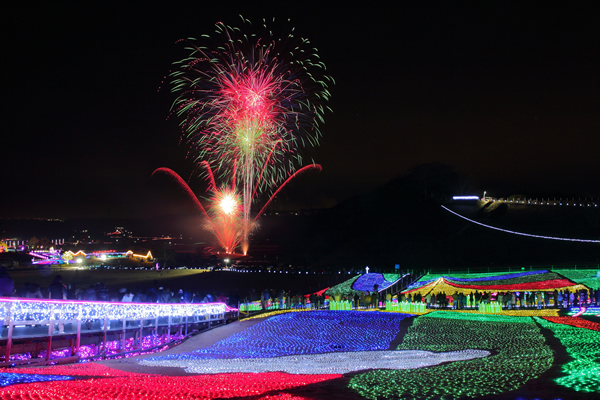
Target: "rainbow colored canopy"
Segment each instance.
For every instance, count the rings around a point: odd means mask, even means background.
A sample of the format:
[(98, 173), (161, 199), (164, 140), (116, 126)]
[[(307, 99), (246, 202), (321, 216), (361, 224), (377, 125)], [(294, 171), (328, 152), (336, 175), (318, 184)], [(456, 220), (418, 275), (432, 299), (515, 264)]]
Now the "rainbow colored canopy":
[(343, 282), (328, 289), (325, 293), (327, 295), (333, 295), (336, 293), (347, 296), (352, 296), (356, 294), (363, 295), (366, 291), (373, 292), (376, 284), (378, 287), (377, 291), (381, 292), (397, 282), (402, 276), (398, 274), (367, 273), (367, 274), (358, 275), (353, 277), (348, 280)]
[(427, 275), (405, 289), (402, 294), (418, 294), (425, 295), (430, 292), (435, 293), (443, 292), (447, 294), (452, 294), (456, 292), (467, 294), (477, 291), (497, 292), (528, 291), (545, 291), (564, 290), (575, 291), (589, 289), (585, 286), (574, 282), (557, 273), (545, 270), (541, 271), (531, 271), (518, 273), (498, 274), (466, 274), (458, 276), (435, 276)]

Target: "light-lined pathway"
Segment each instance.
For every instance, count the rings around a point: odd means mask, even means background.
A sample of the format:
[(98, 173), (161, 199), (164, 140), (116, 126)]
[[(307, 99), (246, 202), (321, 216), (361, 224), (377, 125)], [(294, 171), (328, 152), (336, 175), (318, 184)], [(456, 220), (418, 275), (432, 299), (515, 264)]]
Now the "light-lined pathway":
[(95, 361), (95, 363), (100, 364), (123, 371), (138, 373), (167, 375), (172, 376), (197, 375), (198, 374), (188, 373), (182, 368), (176, 367), (162, 367), (146, 366), (139, 364), (139, 360), (152, 357), (184, 353), (208, 347), (219, 341), (239, 332), (264, 320), (266, 318), (256, 318), (244, 321), (238, 321), (214, 328), (190, 338), (181, 344), (159, 353), (154, 353), (120, 359), (100, 361)]

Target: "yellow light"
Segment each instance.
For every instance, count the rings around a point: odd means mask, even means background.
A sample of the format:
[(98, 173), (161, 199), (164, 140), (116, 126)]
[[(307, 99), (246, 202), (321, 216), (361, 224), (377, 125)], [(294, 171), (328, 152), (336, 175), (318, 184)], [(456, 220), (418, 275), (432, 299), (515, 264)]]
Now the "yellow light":
[(235, 212), (236, 206), (236, 200), (234, 196), (228, 192), (219, 203), (219, 207), (224, 214), (229, 215), (233, 214)]

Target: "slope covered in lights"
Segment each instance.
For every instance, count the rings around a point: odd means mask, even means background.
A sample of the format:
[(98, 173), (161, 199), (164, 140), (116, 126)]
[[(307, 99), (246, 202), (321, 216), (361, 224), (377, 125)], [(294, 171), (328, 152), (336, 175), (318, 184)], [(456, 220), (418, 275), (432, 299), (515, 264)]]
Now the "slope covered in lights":
[(600, 332), (596, 330), (586, 329), (548, 321), (542, 318), (536, 317), (536, 320), (545, 328), (550, 329), (566, 348), (573, 361), (563, 365), (561, 370), (567, 375), (556, 379), (557, 384), (583, 392), (587, 392), (600, 393)]
[(548, 291), (568, 289), (571, 291), (586, 289), (586, 287), (576, 283), (555, 272), (543, 270), (541, 271), (529, 271), (517, 273), (479, 274), (443, 275), (426, 275), (405, 289), (402, 293), (421, 294), (425, 294), (431, 292), (437, 293), (442, 291), (450, 294), (456, 291), (462, 292), (466, 294), (475, 291)]
[(489, 357), (414, 370), (378, 370), (358, 375), (351, 380), (350, 386), (368, 399), (389, 398), (419, 398), (428, 399), (470, 397), (493, 395), (516, 389), (527, 381), (539, 376), (551, 366), (553, 361), (553, 353), (545, 341), (538, 326), (529, 318), (453, 313), (435, 312), (416, 319), (398, 349), (415, 349), (433, 351), (452, 351), (470, 348), (488, 350), (497, 353)]
[(392, 285), (402, 277), (398, 274), (390, 274), (370, 273), (361, 275), (352, 285), (352, 289), (357, 291), (364, 292), (368, 291), (372, 293), (375, 289), (375, 285), (379, 286), (378, 287), (378, 292), (386, 289)]
[(565, 269), (561, 269), (559, 270), (553, 270), (553, 272), (556, 272), (577, 283), (582, 284), (586, 286), (595, 290), (600, 290), (600, 269), (573, 269), (569, 270)]
[(207, 348), (188, 353), (166, 356), (159, 356), (144, 360), (144, 364), (156, 361), (174, 360), (177, 366), (187, 367), (202, 363), (205, 359), (265, 358), (304, 354), (311, 354), (335, 352), (349, 352), (375, 350), (387, 350), (397, 334), (401, 321), (410, 315), (377, 312), (367, 313), (352, 311), (343, 312), (329, 311), (311, 311), (304, 312), (280, 314), (265, 320), (242, 331), (218, 342)]

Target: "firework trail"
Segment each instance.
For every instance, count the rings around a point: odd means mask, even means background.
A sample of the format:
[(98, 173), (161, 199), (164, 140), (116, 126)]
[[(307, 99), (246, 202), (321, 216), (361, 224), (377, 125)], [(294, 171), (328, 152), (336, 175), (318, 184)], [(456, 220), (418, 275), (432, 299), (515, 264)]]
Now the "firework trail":
[[(189, 39), (185, 48), (189, 55), (174, 64), (176, 69), (171, 75), (172, 92), (177, 95), (172, 111), (181, 118), (181, 125), (195, 163), (206, 162), (215, 169), (215, 175), (228, 186), (239, 186), (242, 198), (242, 212), (244, 224), (244, 238), (246, 242), (251, 225), (250, 210), (253, 201), (263, 192), (272, 192), (304, 163), (300, 148), (316, 146), (320, 136), (319, 123), (323, 123), (323, 114), (329, 108), (324, 105), (329, 98), (328, 85), (334, 81), (325, 74), (325, 67), (307, 39), (295, 37), (293, 31), (283, 40), (275, 38), (265, 24), (261, 34), (246, 34), (240, 29), (217, 23), (214, 37), (202, 36), (202, 43), (213, 43), (215, 39), (221, 44), (210, 49), (197, 44), (197, 39)], [(251, 24), (246, 19), (244, 25)]]
[(175, 172), (168, 168), (159, 168), (153, 172), (153, 176), (161, 174), (167, 176), (177, 184), (205, 217), (208, 223), (207, 227), (215, 236), (218, 243), (227, 254), (233, 253), (242, 239), (244, 231), (243, 221), (241, 217), (241, 203), (239, 195), (232, 189), (224, 187), (218, 188), (214, 185), (214, 178), (211, 170), (207, 166), (210, 183), (209, 189), (211, 195), (208, 201), (209, 205), (205, 208), (186, 182)]
[[(312, 164), (299, 169), (277, 188), (261, 209), (254, 219), (249, 224), (241, 218), (242, 206), (240, 197), (233, 187), (223, 187), (217, 188), (212, 171), (208, 164), (204, 164), (207, 170), (210, 191), (209, 206), (205, 208), (186, 182), (175, 172), (168, 168), (158, 168), (153, 172), (153, 176), (163, 174), (174, 180), (176, 184), (180, 187), (197, 208), (206, 218), (208, 223), (207, 228), (213, 232), (219, 245), (228, 254), (234, 253), (244, 238), (245, 234), (255, 226), (258, 219), (280, 191), (292, 180), (299, 175), (311, 169), (322, 170), (321, 166), (317, 164)], [(247, 252), (246, 244), (242, 244), (242, 251), (245, 256)]]

